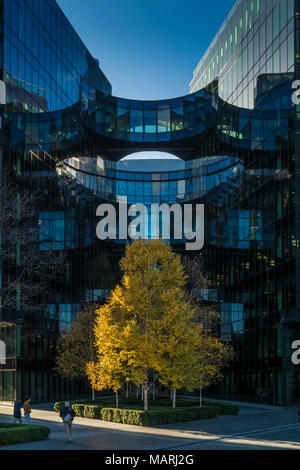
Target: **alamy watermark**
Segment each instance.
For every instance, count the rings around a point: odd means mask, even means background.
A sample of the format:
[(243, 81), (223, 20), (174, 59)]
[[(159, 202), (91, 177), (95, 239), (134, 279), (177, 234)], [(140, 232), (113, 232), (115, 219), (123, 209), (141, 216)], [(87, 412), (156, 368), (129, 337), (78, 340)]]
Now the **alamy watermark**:
[(6, 345), (4, 341), (0, 340), (0, 365), (5, 365), (6, 363)]
[(294, 80), (292, 84), (292, 89), (293, 89), (297, 90), (293, 92), (292, 97), (292, 103), (295, 105), (300, 104), (300, 100), (299, 102), (300, 96), (300, 80)]
[(292, 349), (295, 349), (291, 357), (291, 360), (294, 365), (299, 365), (300, 363), (300, 340), (294, 340), (291, 346)]
[(96, 228), (97, 237), (101, 240), (121, 240), (156, 239), (161, 238), (165, 240), (184, 240), (186, 250), (201, 250), (204, 245), (204, 204), (180, 204), (176, 203), (171, 205), (165, 203), (161, 204), (152, 204), (148, 207), (143, 204), (136, 204), (128, 205), (127, 197), (120, 197), (118, 207), (118, 218), (117, 215), (117, 208), (111, 204), (102, 204), (97, 208), (96, 215), (101, 218)]

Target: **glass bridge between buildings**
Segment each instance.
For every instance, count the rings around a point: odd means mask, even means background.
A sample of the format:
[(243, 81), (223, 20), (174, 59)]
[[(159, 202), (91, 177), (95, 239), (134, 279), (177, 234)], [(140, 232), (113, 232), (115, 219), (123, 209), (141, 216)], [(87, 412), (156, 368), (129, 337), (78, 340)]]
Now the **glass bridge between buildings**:
[[(270, 85), (270, 76), (260, 76), (253, 109), (237, 107), (223, 100), (219, 93), (217, 81), (197, 92), (173, 99), (154, 101), (142, 101), (120, 98), (94, 90), (81, 95), (81, 99), (70, 107), (52, 112), (34, 113), (26, 112), (18, 113), (6, 106), (4, 117), (24, 134), (26, 148), (34, 150), (36, 143), (49, 153), (57, 153), (67, 148), (74, 148), (83, 139), (92, 138), (103, 152), (103, 156), (106, 160), (117, 161), (129, 154), (144, 150), (153, 150), (166, 151), (186, 160), (221, 154), (220, 150), (226, 154), (236, 154), (235, 148), (242, 159), (244, 150), (246, 154), (255, 148), (266, 150), (276, 149), (278, 139), (288, 139), (289, 120), (293, 112), (292, 93), (292, 78), (289, 73), (276, 76), (276, 86)], [(198, 146), (199, 142), (211, 132), (210, 145)]]

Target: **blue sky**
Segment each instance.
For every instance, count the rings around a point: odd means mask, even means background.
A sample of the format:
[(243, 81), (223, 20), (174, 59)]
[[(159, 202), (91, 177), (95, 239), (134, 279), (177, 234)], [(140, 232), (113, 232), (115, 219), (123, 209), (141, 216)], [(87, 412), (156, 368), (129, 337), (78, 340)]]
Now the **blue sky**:
[[(216, 0), (212, 2), (199, 0), (56, 0), (93, 56), (99, 60), (101, 68), (112, 84), (113, 95), (126, 98), (146, 100), (172, 98), (189, 93), (189, 85), (195, 68), (234, 4), (234, 0)], [(126, 158), (143, 160), (148, 159), (173, 159), (177, 157), (157, 152), (142, 152)]]
[(234, 4), (234, 0), (216, 0), (212, 2), (199, 0), (77, 0), (56, 0), (94, 57), (99, 59), (101, 68), (111, 82), (114, 96), (137, 99), (156, 99), (171, 98), (187, 94), (193, 71)]

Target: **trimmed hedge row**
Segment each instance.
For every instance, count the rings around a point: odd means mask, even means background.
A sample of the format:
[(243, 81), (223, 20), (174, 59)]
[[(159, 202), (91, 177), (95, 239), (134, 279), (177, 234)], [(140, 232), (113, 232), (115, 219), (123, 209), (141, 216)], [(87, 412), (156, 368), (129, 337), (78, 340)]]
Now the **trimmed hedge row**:
[[(89, 398), (86, 399), (68, 400), (72, 406), (74, 404), (87, 405), (91, 405), (93, 406), (103, 404), (110, 405), (114, 406), (116, 399), (115, 401), (115, 396), (108, 395), (108, 396), (104, 395), (103, 397), (98, 397), (93, 400)], [(59, 401), (54, 404), (54, 408), (56, 411), (60, 411), (65, 405), (65, 401)], [(128, 400), (124, 398), (124, 400), (128, 401)], [(123, 397), (122, 400), (123, 402)]]
[(211, 406), (204, 406), (202, 407), (192, 407), (173, 409), (151, 410), (147, 411), (126, 409), (104, 408), (101, 411), (101, 416), (102, 420), (106, 421), (143, 426), (150, 426), (164, 424), (171, 424), (180, 422), (193, 421), (201, 419), (205, 419), (216, 418), (218, 414), (218, 408)]
[[(94, 407), (102, 408), (107, 407), (115, 407), (115, 398), (105, 398), (103, 399), (99, 399), (93, 402), (87, 401), (72, 401), (70, 402), (74, 409), (76, 408), (78, 417), (79, 416), (85, 417), (83, 407), (88, 407), (88, 415)], [(203, 405), (208, 406), (215, 406), (220, 408), (220, 414), (231, 414), (235, 415), (239, 413), (239, 406), (228, 403), (220, 402), (216, 402), (208, 400), (203, 400)], [(199, 399), (190, 398), (182, 398), (178, 397), (176, 401), (176, 407), (192, 407), (199, 406)], [(150, 400), (150, 407), (163, 407), (165, 408), (172, 407), (172, 401), (168, 398), (159, 398), (154, 401)], [(119, 406), (123, 407), (134, 406), (143, 407), (143, 402), (139, 399), (132, 398), (128, 399), (122, 399)], [(55, 411), (60, 411), (64, 406), (64, 402), (57, 402), (54, 406)]]
[[(237, 405), (224, 402), (216, 402), (208, 400), (203, 400), (203, 406), (213, 406), (219, 408), (219, 415), (235, 415), (239, 414), (239, 406)], [(199, 398), (188, 398), (178, 397), (176, 401), (176, 407), (192, 407), (199, 406)], [(151, 403), (157, 406), (172, 406), (170, 398), (158, 398), (157, 400)]]
[[(54, 410), (56, 411), (60, 411), (64, 408), (65, 404), (65, 402), (63, 401), (59, 401), (61, 402), (56, 402), (54, 405)], [(74, 404), (78, 404), (80, 403), (81, 405), (80, 401), (76, 400), (72, 400), (74, 401), (70, 401), (70, 403), (72, 406), (72, 408)]]
[(204, 402), (203, 402), (205, 406), (217, 406), (215, 407), (219, 408), (219, 414), (222, 415), (238, 415), (240, 410), (238, 405), (230, 404), (231, 403), (217, 402), (210, 402), (205, 400)]
[(2, 427), (3, 428), (13, 428), (17, 426), (17, 424), (7, 423), (1, 423), (0, 421), (0, 431)]
[[(146, 413), (142, 408), (143, 405), (140, 399), (126, 399), (122, 400), (120, 409), (115, 408), (114, 399), (109, 399), (102, 399), (94, 404), (75, 402), (71, 402), (72, 406), (77, 416), (92, 419), (101, 419), (105, 421), (110, 421), (127, 424), (134, 424), (143, 426), (159, 424), (167, 424), (215, 417), (219, 414), (224, 415), (237, 415), (239, 412), (239, 407), (228, 403), (208, 401), (203, 402), (204, 406), (200, 407), (198, 399), (193, 399), (177, 398), (177, 407), (174, 409), (169, 398), (159, 398), (151, 403), (151, 408)], [(58, 412), (64, 406), (64, 402), (57, 402), (54, 407)], [(142, 409), (131, 409), (138, 406)]]
[[(115, 403), (115, 399), (113, 398), (99, 398), (94, 401), (88, 400), (77, 400), (69, 401), (73, 408), (73, 405), (88, 406), (97, 406), (104, 407), (102, 406), (112, 405), (112, 407)], [(64, 400), (59, 402), (54, 403), (54, 410), (59, 411), (64, 408), (65, 404)]]
[(50, 429), (44, 426), (28, 425), (16, 425), (12, 424), (0, 423), (0, 446), (10, 445), (28, 442), (38, 441), (48, 439), (50, 433)]
[(101, 419), (101, 411), (103, 407), (98, 405), (92, 405), (80, 404), (76, 403), (78, 404), (73, 404), (72, 407), (74, 410), (76, 414), (76, 416), (87, 418), (96, 419)]
[[(208, 406), (214, 406), (220, 408), (219, 414), (235, 415), (239, 413), (239, 407), (240, 406), (224, 402), (216, 402), (208, 400), (203, 400), (203, 405)], [(176, 407), (194, 407), (199, 406), (199, 398), (190, 398), (178, 397), (176, 400)], [(162, 406), (166, 407), (172, 407), (172, 400), (168, 397), (160, 397), (156, 400), (150, 402), (152, 406), (158, 407)]]

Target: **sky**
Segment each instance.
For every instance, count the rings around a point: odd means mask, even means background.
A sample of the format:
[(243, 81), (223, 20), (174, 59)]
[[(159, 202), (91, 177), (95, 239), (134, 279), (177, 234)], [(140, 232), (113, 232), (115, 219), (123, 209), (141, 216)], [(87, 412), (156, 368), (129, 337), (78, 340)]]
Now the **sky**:
[(188, 94), (193, 72), (233, 5), (235, 0), (216, 0), (212, 2), (199, 0), (56, 0), (93, 56), (99, 60), (101, 68), (113, 86), (113, 95), (126, 98), (146, 100), (172, 98)]
[[(93, 56), (99, 60), (101, 68), (111, 83), (113, 95), (130, 99), (155, 100), (179, 97), (189, 93), (189, 85), (195, 68), (234, 4), (234, 0), (216, 0), (212, 3), (200, 0), (57, 0), (57, 2)], [(175, 158), (174, 156), (160, 155), (156, 152), (144, 152), (132, 157), (142, 159)]]

